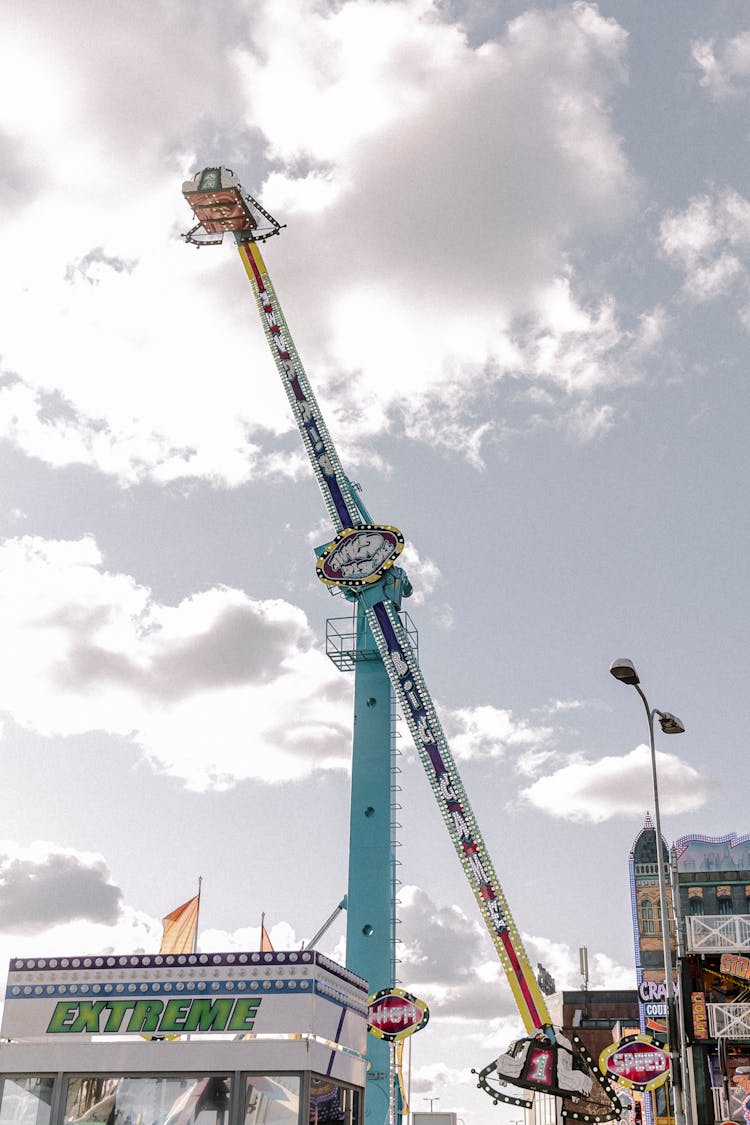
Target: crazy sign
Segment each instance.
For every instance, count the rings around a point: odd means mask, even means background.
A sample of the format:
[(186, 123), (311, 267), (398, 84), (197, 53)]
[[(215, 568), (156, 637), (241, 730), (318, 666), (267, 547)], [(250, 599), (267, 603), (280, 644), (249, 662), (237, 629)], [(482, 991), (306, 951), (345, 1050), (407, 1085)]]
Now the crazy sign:
[(400, 1041), (424, 1027), (429, 1019), (429, 1010), (426, 1004), (411, 994), (399, 988), (383, 989), (371, 995), (368, 1002), (368, 1031), (376, 1037), (389, 1041)]
[(641, 1091), (654, 1089), (666, 1081), (669, 1074), (669, 1059), (667, 1054), (651, 1037), (644, 1035), (635, 1035), (625, 1037), (604, 1050), (600, 1055), (599, 1062), (600, 1069), (621, 1085)]

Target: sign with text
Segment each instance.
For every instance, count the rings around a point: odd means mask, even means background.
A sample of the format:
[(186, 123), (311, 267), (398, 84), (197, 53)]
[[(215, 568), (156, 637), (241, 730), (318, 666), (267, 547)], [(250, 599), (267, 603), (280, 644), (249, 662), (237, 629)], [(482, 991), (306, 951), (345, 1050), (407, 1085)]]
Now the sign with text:
[(400, 988), (383, 989), (370, 996), (368, 1008), (368, 1029), (371, 1034), (388, 1041), (399, 1041), (423, 1028), (429, 1019), (429, 1010), (426, 1003)]
[(669, 1073), (669, 1057), (665, 1052), (651, 1037), (643, 1035), (633, 1035), (624, 1038), (604, 1050), (600, 1055), (599, 1062), (600, 1069), (617, 1082), (630, 1088), (638, 1090), (652, 1090), (666, 1081)]
[(363, 1053), (366, 1041), (367, 995), (362, 979), (314, 951), (156, 955), (119, 955), (13, 960), (10, 965), (0, 1035), (10, 1039), (46, 1037), (71, 1040), (77, 1037), (135, 1035), (309, 1033)]
[(695, 1039), (707, 1039), (709, 1036), (708, 1019), (705, 992), (693, 992), (691, 995), (691, 1002), (693, 1025), (693, 1033)]
[(740, 955), (732, 953), (726, 953), (721, 955), (720, 964), (720, 972), (743, 980), (750, 980), (750, 958)]

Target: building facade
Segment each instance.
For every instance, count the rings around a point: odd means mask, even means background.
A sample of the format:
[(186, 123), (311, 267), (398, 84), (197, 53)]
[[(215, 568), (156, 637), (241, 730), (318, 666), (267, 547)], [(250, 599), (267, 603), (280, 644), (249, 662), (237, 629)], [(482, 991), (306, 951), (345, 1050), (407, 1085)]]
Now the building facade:
[[(675, 989), (687, 1119), (693, 1125), (715, 1125), (730, 1120), (740, 1125), (750, 1124), (750, 835), (729, 834), (722, 836), (685, 835), (677, 840), (670, 855), (665, 841), (661, 840), (661, 861), (665, 864), (672, 970)], [(648, 814), (630, 853), (630, 877), (640, 1029), (661, 1039), (666, 1033), (666, 1007), (662, 925), (659, 904), (656, 832)], [(642, 1110), (643, 1122), (665, 1125), (672, 1121), (664, 1087), (653, 1101), (644, 1095)]]
[[(629, 858), (630, 886), (640, 1032), (654, 1036), (660, 1043), (667, 1040), (666, 978), (664, 966), (664, 948), (659, 889), (658, 859), (656, 833), (650, 814), (646, 814), (644, 825), (633, 843)], [(668, 1100), (668, 1085), (663, 1085), (652, 1092), (636, 1096), (637, 1116), (649, 1125), (665, 1125), (673, 1121)], [(669, 850), (663, 838), (660, 843), (661, 857), (666, 883), (667, 920), (669, 927), (670, 970), (675, 991), (679, 988), (676, 960), (676, 936), (671, 885), (669, 878)]]
[(678, 839), (675, 846), (675, 869), (677, 908), (681, 941), (680, 982), (683, 1004), (684, 1044), (693, 1104), (693, 1122), (708, 1125), (729, 1120), (739, 1123), (750, 1122), (750, 835), (738, 836), (733, 833), (718, 838), (692, 834)]

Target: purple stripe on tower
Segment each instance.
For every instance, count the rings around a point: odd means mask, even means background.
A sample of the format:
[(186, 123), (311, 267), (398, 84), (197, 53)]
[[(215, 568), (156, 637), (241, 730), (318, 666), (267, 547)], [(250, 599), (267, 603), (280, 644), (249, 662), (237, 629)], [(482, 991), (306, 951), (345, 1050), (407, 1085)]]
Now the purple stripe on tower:
[[(339, 1044), (341, 1033), (347, 1010), (347, 1007), (342, 1007), (338, 1025), (333, 1041)], [(329, 1063), (326, 1071), (326, 1075), (330, 1075), (332, 1070), (336, 1052), (332, 1051)]]
[(355, 526), (355, 521), (349, 511), (338, 483), (335, 477), (329, 480), (324, 477), (327, 486), (337, 512), (344, 528)]

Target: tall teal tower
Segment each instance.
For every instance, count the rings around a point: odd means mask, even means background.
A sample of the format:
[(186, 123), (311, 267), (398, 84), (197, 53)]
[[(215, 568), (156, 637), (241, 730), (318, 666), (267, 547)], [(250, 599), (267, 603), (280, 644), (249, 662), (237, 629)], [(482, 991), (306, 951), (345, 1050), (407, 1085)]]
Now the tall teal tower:
[[(395, 880), (393, 775), (394, 771), (394, 704), (390, 682), (362, 608), (355, 605), (352, 618), (327, 622), (327, 652), (340, 670), (354, 669), (354, 710), (347, 899), (346, 966), (367, 980), (371, 994), (395, 984)], [(367, 1078), (366, 1111), (368, 1123), (388, 1122), (392, 1106), (399, 1098), (391, 1061), (392, 1051), (390, 1043), (369, 1035), (367, 1053), (370, 1066)]]
[[(366, 617), (365, 606), (358, 599), (351, 617), (328, 619), (325, 650), (339, 670), (355, 672), (346, 941), (346, 966), (369, 981), (370, 994), (396, 984), (396, 898), (398, 885), (395, 853), (397, 774), (395, 737), (396, 711), (391, 682)], [(371, 1035), (368, 1042), (367, 1121), (379, 1124), (393, 1118), (400, 1120), (401, 1096), (392, 1061), (392, 1044)], [(412, 592), (403, 570), (393, 566), (387, 583), (400, 608), (401, 596)], [(414, 644), (417, 638), (407, 614), (401, 614)], [(370, 518), (357, 495), (358, 506), (369, 525)]]

